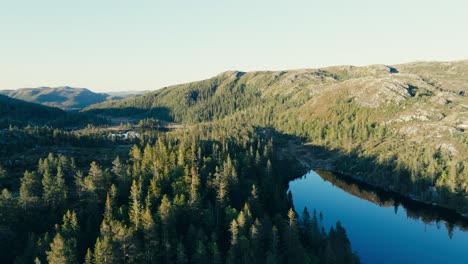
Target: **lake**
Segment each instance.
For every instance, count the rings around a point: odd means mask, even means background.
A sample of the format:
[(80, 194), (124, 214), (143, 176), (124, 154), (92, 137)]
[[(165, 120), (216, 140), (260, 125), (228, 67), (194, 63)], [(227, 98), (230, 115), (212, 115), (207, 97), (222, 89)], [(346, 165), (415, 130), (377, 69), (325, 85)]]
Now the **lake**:
[(379, 190), (344, 177), (323, 171), (311, 171), (303, 177), (290, 182), (288, 187), (292, 193), (295, 208), (300, 214), (306, 205), (311, 213), (315, 209), (323, 214), (324, 218), (323, 222), (327, 230), (338, 221), (345, 227), (353, 249), (360, 256), (362, 263), (448, 263), (452, 264), (461, 263), (468, 263), (468, 221), (462, 217), (450, 211), (410, 201), (398, 195)]

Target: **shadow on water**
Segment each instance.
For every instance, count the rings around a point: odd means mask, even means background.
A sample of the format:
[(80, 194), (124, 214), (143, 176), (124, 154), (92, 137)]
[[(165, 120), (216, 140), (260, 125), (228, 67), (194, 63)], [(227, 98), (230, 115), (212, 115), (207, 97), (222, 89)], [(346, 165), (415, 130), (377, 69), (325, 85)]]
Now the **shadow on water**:
[(328, 181), (335, 186), (352, 195), (368, 201), (382, 207), (394, 207), (395, 213), (396, 215), (401, 205), (405, 210), (408, 218), (420, 220), (426, 224), (436, 223), (438, 225), (443, 222), (447, 229), (448, 235), (451, 239), (453, 235), (453, 230), (456, 226), (461, 230), (468, 231), (468, 219), (455, 212), (452, 210), (412, 200), (400, 194), (374, 187), (365, 183), (351, 178), (341, 174), (320, 170), (314, 171), (324, 180)]

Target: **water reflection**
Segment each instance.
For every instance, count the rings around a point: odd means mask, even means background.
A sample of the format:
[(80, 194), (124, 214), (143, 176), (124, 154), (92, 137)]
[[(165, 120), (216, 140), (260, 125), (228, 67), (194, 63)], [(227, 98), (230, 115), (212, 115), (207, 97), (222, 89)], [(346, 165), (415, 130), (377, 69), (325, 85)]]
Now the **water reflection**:
[(306, 205), (310, 211), (315, 210), (323, 213), (323, 224), (327, 230), (339, 220), (346, 229), (353, 248), (361, 258), (363, 263), (423, 263), (428, 264), (448, 263), (452, 264), (461, 263), (467, 263), (468, 254), (466, 250), (468, 243), (468, 221), (452, 211), (434, 206), (415, 202), (395, 193), (381, 190), (345, 177), (322, 171), (310, 172), (302, 178), (289, 183), (295, 207), (300, 213)]
[(453, 238), (453, 231), (456, 226), (461, 230), (468, 231), (468, 221), (466, 218), (451, 210), (419, 202), (413, 201), (397, 193), (375, 188), (369, 185), (344, 176), (326, 171), (317, 170), (316, 173), (324, 180), (329, 182), (333, 185), (354, 196), (366, 200), (382, 207), (394, 207), (395, 214), (398, 214), (398, 210), (401, 206), (405, 208), (406, 216), (411, 219), (420, 220), (426, 224), (435, 224), (439, 230), (442, 222), (445, 227), (449, 238)]

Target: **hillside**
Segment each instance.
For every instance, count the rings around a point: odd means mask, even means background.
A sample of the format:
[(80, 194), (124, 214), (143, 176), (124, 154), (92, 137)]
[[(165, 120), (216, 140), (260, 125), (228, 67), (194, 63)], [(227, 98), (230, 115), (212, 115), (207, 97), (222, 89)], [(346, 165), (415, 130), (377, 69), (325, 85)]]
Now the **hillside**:
[(12, 98), (0, 94), (0, 129), (9, 127), (10, 125), (22, 127), (30, 125), (33, 126), (48, 126), (58, 128), (76, 128), (83, 127), (89, 124), (105, 124), (107, 120), (85, 113), (73, 112), (67, 112), (58, 108), (46, 106), (40, 104), (32, 103)]
[(468, 127), (468, 98), (464, 96), (468, 86), (466, 76), (468, 61), (453, 62), (423, 62), (391, 66), (373, 65), (364, 67), (342, 66), (317, 69), (253, 72), (226, 72), (207, 80), (164, 88), (140, 97), (88, 106), (85, 111), (107, 115), (122, 116), (131, 115), (150, 116), (173, 121), (191, 123), (215, 120), (229, 117), (235, 122), (247, 122), (258, 126), (274, 128), (279, 131), (306, 139), (309, 143), (329, 152), (337, 153), (332, 161), (336, 170), (359, 177), (369, 183), (391, 189), (418, 199), (438, 203), (467, 213), (468, 169), (467, 131)]
[(453, 62), (445, 62), (441, 63), (435, 62), (424, 62), (404, 64), (396, 66), (403, 73), (411, 73), (416, 74), (425, 79), (425, 81), (430, 83), (437, 87), (458, 93), (466, 94), (468, 91), (468, 60), (463, 61)]
[(17, 99), (59, 108), (66, 110), (81, 109), (90, 105), (106, 101), (112, 99), (122, 99), (119, 97), (113, 97), (108, 94), (102, 93), (96, 93), (84, 88), (74, 88), (66, 86), (62, 87), (53, 87), (25, 88), (14, 90), (4, 90), (0, 91), (1, 94)]
[(26, 102), (21, 100), (15, 99), (2, 95), (0, 95), (0, 122), (1, 126), (8, 124), (28, 123), (32, 124), (37, 123), (46, 123), (52, 119), (51, 117), (58, 118), (63, 117), (67, 114), (62, 110), (33, 103)]

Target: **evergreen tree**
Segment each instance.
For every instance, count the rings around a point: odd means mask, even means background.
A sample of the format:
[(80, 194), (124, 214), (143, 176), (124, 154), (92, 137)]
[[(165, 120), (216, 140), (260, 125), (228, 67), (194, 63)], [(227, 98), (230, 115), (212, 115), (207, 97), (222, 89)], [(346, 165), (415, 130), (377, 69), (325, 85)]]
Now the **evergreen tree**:
[(171, 244), (170, 241), (171, 225), (170, 227), (171, 222), (172, 210), (172, 205), (170, 201), (167, 196), (168, 195), (164, 195), (162, 199), (161, 204), (159, 207), (158, 211), (162, 226), (162, 244), (164, 252), (165, 262), (169, 261), (170, 257)]
[(135, 180), (134, 179), (131, 188), (130, 199), (129, 218), (135, 229), (139, 229), (140, 227), (140, 222), (141, 218), (142, 210), (140, 202), (141, 190), (139, 186)]
[[(3, 168), (4, 167), (0, 165), (0, 184), (4, 183), (7, 179), (8, 178), (8, 174), (6, 170)], [(0, 185), (0, 188), (2, 188), (5, 186)]]
[(97, 238), (94, 251), (94, 258), (95, 264), (109, 264), (116, 263), (117, 258), (116, 258), (113, 247), (108, 237), (104, 236), (101, 240), (101, 238)]
[(66, 200), (67, 194), (65, 183), (61, 169), (58, 169), (55, 177), (50, 174), (46, 169), (44, 176), (42, 180), (43, 194), (43, 200), (45, 204), (55, 209), (59, 207)]
[(179, 242), (177, 248), (176, 259), (176, 263), (179, 264), (184, 264), (188, 263), (188, 261), (183, 244)]
[(122, 164), (119, 156), (117, 156), (112, 163), (113, 164), (112, 171), (118, 178), (122, 178), (124, 172), (124, 168)]
[(123, 263), (135, 263), (139, 262), (140, 257), (141, 257), (137, 247), (137, 243), (133, 229), (129, 228), (125, 225), (117, 221), (112, 222), (113, 241), (115, 242), (117, 254), (117, 258)]
[(21, 179), (21, 184), (19, 196), (19, 202), (23, 208), (33, 207), (39, 203), (40, 199), (41, 183), (38, 178), (36, 174), (26, 171)]
[(74, 252), (74, 249), (70, 248), (69, 247), (64, 240), (60, 233), (57, 233), (53, 240), (53, 241), (50, 245), (50, 251), (47, 252), (47, 259), (48, 263), (55, 264), (74, 264), (78, 263), (76, 259), (76, 252)]
[(206, 253), (206, 249), (204, 244), (202, 240), (198, 240), (196, 246), (195, 251), (192, 258), (192, 263), (197, 264), (204, 264), (207, 258)]
[(151, 213), (149, 204), (147, 204), (144, 212), (141, 219), (144, 237), (144, 257), (146, 263), (152, 263), (155, 261), (157, 253), (156, 251), (159, 245), (158, 240), (158, 235), (156, 232), (156, 224)]
[(200, 199), (199, 196), (200, 179), (198, 174), (195, 168), (193, 167), (192, 166), (191, 173), (191, 177), (190, 194), (190, 198), (189, 202), (192, 207), (197, 207)]
[(92, 252), (90, 248), (88, 248), (85, 256), (84, 263), (85, 264), (93, 264), (94, 262), (93, 256)]

